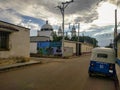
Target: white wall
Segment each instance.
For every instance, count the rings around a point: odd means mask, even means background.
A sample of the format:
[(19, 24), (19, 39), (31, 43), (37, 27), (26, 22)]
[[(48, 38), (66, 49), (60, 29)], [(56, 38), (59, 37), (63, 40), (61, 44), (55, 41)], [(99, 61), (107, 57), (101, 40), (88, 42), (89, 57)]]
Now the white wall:
[(73, 48), (73, 52), (75, 55), (76, 51), (76, 42), (69, 41), (65, 41), (64, 43), (64, 47), (72, 47)]
[(37, 53), (37, 43), (32, 43), (31, 41), (30, 46), (30, 53)]
[(72, 56), (73, 56), (73, 47), (64, 47), (64, 55), (65, 57)]
[(50, 38), (50, 40), (53, 40), (52, 35), (53, 31), (38, 31), (38, 36), (45, 36)]
[[(92, 51), (93, 47), (91, 44), (83, 43), (81, 43), (79, 42), (81, 45), (81, 52), (82, 54), (87, 53)], [(73, 41), (65, 41), (64, 44), (65, 47), (72, 47), (73, 48), (73, 52), (75, 55), (76, 51), (76, 44), (77, 42)]]
[(81, 53), (88, 53), (92, 51), (93, 47), (92, 45), (86, 43), (82, 43), (81, 46)]

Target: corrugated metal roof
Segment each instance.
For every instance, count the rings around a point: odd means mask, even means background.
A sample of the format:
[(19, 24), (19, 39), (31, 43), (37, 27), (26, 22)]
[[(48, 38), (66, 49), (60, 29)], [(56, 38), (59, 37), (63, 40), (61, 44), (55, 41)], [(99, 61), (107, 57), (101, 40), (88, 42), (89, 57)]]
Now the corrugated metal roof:
[[(94, 48), (92, 52), (91, 60), (96, 61), (110, 63), (115, 63), (115, 54), (114, 49), (111, 48), (107, 48), (101, 47), (99, 48)], [(98, 57), (99, 54), (104, 54), (108, 56), (105, 58), (102, 57)]]

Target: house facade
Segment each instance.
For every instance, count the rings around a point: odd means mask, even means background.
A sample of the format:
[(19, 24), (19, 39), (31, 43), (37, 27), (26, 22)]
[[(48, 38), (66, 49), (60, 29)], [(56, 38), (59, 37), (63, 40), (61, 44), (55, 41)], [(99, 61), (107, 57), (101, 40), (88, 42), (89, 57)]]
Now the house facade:
[(12, 24), (6, 22), (0, 21), (0, 58), (4, 58), (19, 57), (24, 57), (29, 58), (30, 46), (30, 39), (29, 34), (30, 36), (30, 30), (27, 28), (26, 28)]
[(117, 62), (116, 67), (116, 71), (119, 84), (119, 90), (120, 90), (120, 35), (119, 33), (115, 39), (116, 44), (117, 42), (117, 50), (116, 48), (117, 52), (117, 57), (116, 64)]

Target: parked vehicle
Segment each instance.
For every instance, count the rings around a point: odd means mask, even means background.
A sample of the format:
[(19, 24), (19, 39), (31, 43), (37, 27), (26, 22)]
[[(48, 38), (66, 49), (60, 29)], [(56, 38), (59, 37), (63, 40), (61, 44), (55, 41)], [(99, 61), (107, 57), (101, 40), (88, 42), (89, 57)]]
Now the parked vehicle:
[(89, 76), (91, 76), (95, 74), (105, 76), (116, 77), (115, 64), (115, 53), (114, 49), (110, 48), (95, 48), (92, 50), (92, 54), (91, 58), (88, 72), (89, 74)]

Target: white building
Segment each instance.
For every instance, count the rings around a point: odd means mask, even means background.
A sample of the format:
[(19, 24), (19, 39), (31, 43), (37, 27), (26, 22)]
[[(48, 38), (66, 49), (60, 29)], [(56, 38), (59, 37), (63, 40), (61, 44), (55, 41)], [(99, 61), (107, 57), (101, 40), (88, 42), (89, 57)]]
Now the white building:
[(53, 39), (53, 35), (52, 37), (53, 33), (53, 28), (48, 22), (47, 20), (46, 23), (46, 24), (42, 26), (40, 31), (37, 32), (37, 36), (34, 36), (30, 37), (30, 53), (37, 53), (37, 42), (44, 41), (52, 41)]
[(42, 26), (41, 31), (38, 31), (37, 34), (38, 37), (44, 37), (42, 36), (47, 37), (49, 38), (49, 40), (53, 40), (53, 35), (52, 37), (53, 31), (53, 29), (51, 25), (47, 23), (49, 22), (47, 21), (46, 20), (46, 24)]
[(26, 28), (12, 24), (6, 22), (0, 21), (0, 58), (5, 58), (18, 57), (22, 57), (29, 58), (29, 54), (30, 46), (29, 47), (30, 43), (30, 39), (29, 37), (30, 33), (30, 30), (27, 28)]

